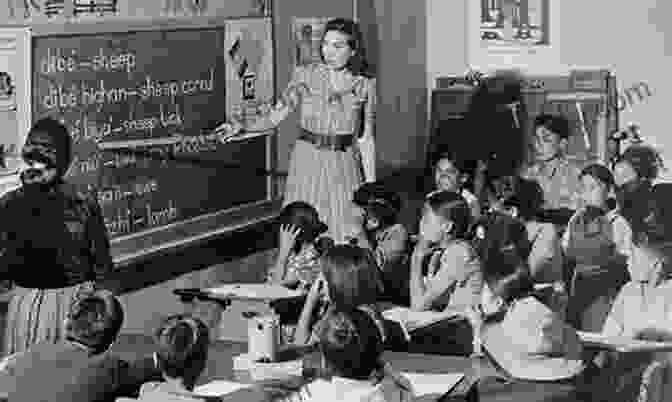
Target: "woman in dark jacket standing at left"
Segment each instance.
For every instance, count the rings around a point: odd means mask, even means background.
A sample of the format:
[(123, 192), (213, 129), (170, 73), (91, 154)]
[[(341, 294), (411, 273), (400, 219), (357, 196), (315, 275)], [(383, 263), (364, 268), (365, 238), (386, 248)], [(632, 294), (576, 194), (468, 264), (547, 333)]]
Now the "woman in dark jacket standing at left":
[(83, 289), (91, 289), (113, 269), (108, 238), (101, 211), (95, 196), (78, 193), (73, 186), (63, 180), (72, 159), (72, 141), (65, 126), (52, 118), (45, 118), (35, 123), (28, 135), (22, 154), (26, 167), (21, 174), (22, 187), (0, 198), (0, 278), (11, 280), (14, 285), (14, 293), (8, 309), (5, 338), (5, 354), (20, 353), (39, 341), (57, 342), (63, 338), (66, 313), (71, 303)]

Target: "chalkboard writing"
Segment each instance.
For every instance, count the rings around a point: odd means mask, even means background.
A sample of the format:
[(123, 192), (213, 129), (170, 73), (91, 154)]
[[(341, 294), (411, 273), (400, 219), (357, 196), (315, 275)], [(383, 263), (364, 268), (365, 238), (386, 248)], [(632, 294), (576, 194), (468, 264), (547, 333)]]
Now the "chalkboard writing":
[[(49, 115), (62, 120), (70, 131), (74, 144), (74, 161), (68, 173), (68, 180), (78, 185), (82, 191), (95, 192), (101, 205), (110, 236), (115, 238), (249, 203), (269, 199), (267, 177), (258, 171), (267, 169), (267, 137), (261, 136), (234, 143), (221, 144), (210, 133), (211, 129), (226, 119), (225, 112), (227, 85), (223, 28), (168, 30), (36, 37), (33, 41), (33, 121)], [(135, 148), (134, 144), (147, 144), (153, 155), (120, 152), (119, 148)]]

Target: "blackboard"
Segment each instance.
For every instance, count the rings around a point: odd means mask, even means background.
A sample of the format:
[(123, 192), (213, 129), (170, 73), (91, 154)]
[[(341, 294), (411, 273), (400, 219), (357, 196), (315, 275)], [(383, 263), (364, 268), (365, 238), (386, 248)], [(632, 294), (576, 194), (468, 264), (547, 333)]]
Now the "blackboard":
[[(271, 197), (269, 179), (265, 173), (269, 168), (269, 136), (259, 136), (228, 144), (220, 144), (207, 134), (218, 124), (226, 120), (225, 28), (216, 26), (207, 28), (154, 29), (126, 32), (96, 32), (68, 35), (46, 35), (33, 38), (32, 59), (32, 121), (48, 116), (62, 120), (70, 130), (74, 141), (74, 161), (67, 178), (83, 191), (95, 192), (100, 202), (110, 237), (117, 239), (189, 221), (199, 217), (267, 200)], [(134, 152), (107, 149), (106, 145), (120, 143), (145, 144), (133, 147)]]

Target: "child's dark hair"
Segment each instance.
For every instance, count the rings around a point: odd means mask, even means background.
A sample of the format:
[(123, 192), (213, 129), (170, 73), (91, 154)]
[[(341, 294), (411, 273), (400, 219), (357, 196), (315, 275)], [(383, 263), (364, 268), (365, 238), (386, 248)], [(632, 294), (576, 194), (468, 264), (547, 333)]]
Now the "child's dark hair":
[(608, 188), (612, 188), (614, 185), (614, 179), (613, 175), (609, 169), (605, 166), (600, 164), (595, 163), (587, 166), (583, 168), (579, 175), (580, 179), (585, 176), (590, 176), (599, 181), (605, 184)]
[(660, 169), (663, 165), (661, 157), (657, 150), (650, 146), (646, 145), (632, 145), (625, 150), (619, 159), (619, 161), (624, 161), (630, 164), (641, 179), (652, 181), (658, 177)]
[(353, 202), (364, 209), (378, 219), (382, 227), (388, 227), (397, 223), (398, 215), (402, 207), (402, 201), (400, 196), (396, 192), (389, 190), (382, 182), (375, 182), (364, 184), (356, 190), (353, 196)]
[(368, 380), (374, 372), (381, 368), (380, 357), (384, 349), (384, 335), (382, 331), (382, 317), (376, 317), (376, 313), (371, 310), (354, 309), (344, 310), (335, 309), (327, 313), (321, 322), (318, 331), (319, 347), (329, 367), (335, 375), (351, 379), (362, 380)]
[(525, 225), (518, 220), (502, 213), (493, 213), (483, 218), (476, 226), (477, 230), (482, 230), (483, 236), (475, 247), (481, 259), (485, 279), (502, 277), (510, 274), (525, 266), (531, 249), (531, 244), (528, 237)]
[(101, 352), (114, 342), (123, 323), (124, 313), (120, 301), (110, 292), (106, 290), (87, 291), (80, 294), (73, 302), (68, 312), (66, 322), (66, 339), (72, 340), (88, 346), (97, 352)]
[[(157, 358), (159, 367), (169, 378), (183, 378), (191, 376), (198, 376), (204, 365), (207, 358), (207, 350), (210, 344), (208, 327), (198, 318), (180, 314), (166, 318), (155, 334), (155, 340), (158, 347)], [(192, 372), (199, 368), (198, 372)]]
[(534, 121), (534, 127), (535, 131), (538, 127), (543, 127), (560, 137), (560, 139), (568, 139), (571, 134), (570, 124), (568, 119), (563, 116), (559, 115), (549, 114), (544, 113), (536, 117)]
[(329, 296), (332, 303), (340, 309), (351, 309), (361, 305), (372, 304), (377, 302), (381, 287), (381, 280), (374, 256), (370, 250), (348, 244), (340, 244), (329, 248), (321, 258), (322, 271), (327, 283)]
[(452, 233), (455, 238), (462, 239), (466, 237), (471, 223), (471, 214), (470, 209), (467, 203), (461, 195), (455, 192), (449, 191), (439, 191), (426, 198), (426, 206), (430, 208), (434, 213), (440, 217), (453, 223)]
[(277, 219), (278, 226), (287, 225), (291, 225), (300, 228), (301, 232), (297, 237), (294, 247), (294, 251), (298, 252), (303, 244), (312, 242), (320, 235), (327, 231), (327, 225), (320, 221), (318, 212), (311, 204), (301, 201), (296, 201), (286, 205), (281, 211)]
[(633, 232), (633, 243), (640, 245), (656, 246), (665, 245), (668, 247), (672, 242), (672, 208), (670, 204), (672, 201), (672, 183), (659, 183), (652, 187), (648, 187), (646, 191), (639, 192), (634, 199), (628, 212), (624, 217), (628, 220)]
[(515, 207), (518, 211), (519, 217), (525, 220), (530, 220), (535, 218), (541, 210), (544, 200), (543, 191), (537, 182), (532, 180), (528, 180), (517, 176), (513, 179), (515, 181), (513, 194), (503, 200), (503, 205), (506, 207)]

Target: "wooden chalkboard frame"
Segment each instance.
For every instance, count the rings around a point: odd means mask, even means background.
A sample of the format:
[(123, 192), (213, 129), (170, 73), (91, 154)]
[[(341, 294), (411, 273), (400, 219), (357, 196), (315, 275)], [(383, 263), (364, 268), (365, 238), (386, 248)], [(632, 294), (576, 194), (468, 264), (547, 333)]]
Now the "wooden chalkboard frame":
[[(281, 202), (278, 197), (277, 177), (283, 174), (276, 174), (277, 164), (277, 128), (266, 138), (266, 164), (268, 168), (267, 183), (267, 199), (227, 209), (120, 237), (111, 240), (112, 254), (116, 267), (120, 268), (136, 264), (147, 259), (204, 243), (214, 238), (249, 227), (262, 224), (276, 217), (281, 207)], [(31, 25), (31, 44), (28, 53), (32, 55), (34, 44), (32, 38), (154, 31), (162, 31), (214, 29), (223, 29), (226, 23), (231, 20), (255, 18), (255, 16), (229, 17), (215, 17), (205, 16), (186, 19), (169, 18), (148, 20), (117, 20), (77, 23)], [(269, 16), (263, 17), (271, 19), (271, 37), (274, 48), (273, 55), (273, 96), (277, 98), (277, 45), (274, 12)], [(32, 101), (26, 102), (27, 115), (32, 117)], [(33, 70), (32, 59), (27, 59), (27, 65)], [(29, 82), (28, 87), (32, 89), (32, 82)], [(27, 78), (32, 81), (32, 73)]]

